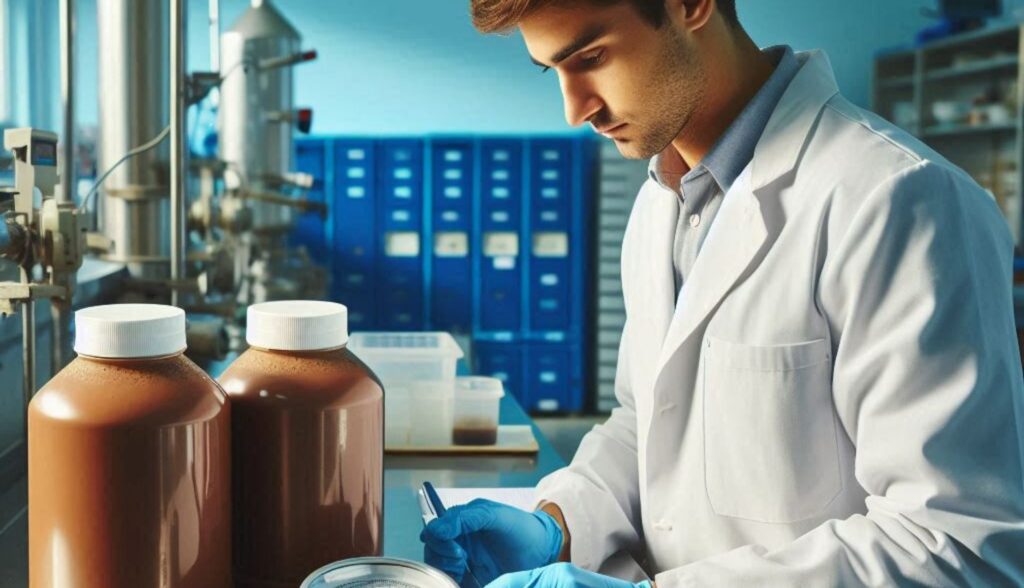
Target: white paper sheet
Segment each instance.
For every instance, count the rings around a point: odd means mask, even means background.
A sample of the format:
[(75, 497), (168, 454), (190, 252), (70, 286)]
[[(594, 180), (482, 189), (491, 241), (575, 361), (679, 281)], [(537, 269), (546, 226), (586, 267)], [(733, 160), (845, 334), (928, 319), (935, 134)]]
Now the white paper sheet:
[(529, 511), (533, 510), (536, 503), (534, 488), (436, 488), (439, 497), (446, 508), (468, 503), (477, 498), (482, 498), (505, 504)]

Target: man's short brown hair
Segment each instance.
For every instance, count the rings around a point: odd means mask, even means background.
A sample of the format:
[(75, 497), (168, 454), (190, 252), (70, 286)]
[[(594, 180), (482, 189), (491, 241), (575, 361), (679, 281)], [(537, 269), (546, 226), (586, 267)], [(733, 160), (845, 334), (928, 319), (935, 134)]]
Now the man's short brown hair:
[[(632, 5), (642, 17), (653, 26), (660, 28), (667, 17), (665, 0), (470, 0), (471, 12), (474, 26), (482, 33), (504, 32), (514, 28), (523, 19), (535, 11), (544, 7), (574, 2), (587, 2), (597, 5), (606, 6), (626, 2)], [(739, 24), (735, 0), (716, 0), (717, 8), (729, 23), (735, 26)]]

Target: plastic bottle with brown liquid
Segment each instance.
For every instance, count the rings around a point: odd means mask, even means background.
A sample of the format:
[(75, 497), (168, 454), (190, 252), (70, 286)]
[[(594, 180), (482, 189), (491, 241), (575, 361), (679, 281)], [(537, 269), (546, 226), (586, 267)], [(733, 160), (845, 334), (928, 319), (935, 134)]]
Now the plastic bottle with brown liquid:
[(230, 413), (225, 394), (215, 382), (182, 354), (185, 348), (185, 316), (181, 309), (167, 306), (134, 304), (87, 308), (75, 314), (77, 358), (35, 394), (28, 411), (28, 463), (29, 581), (32, 588), (207, 588), (230, 587)]
[(381, 555), (382, 546), (383, 490), (383, 391), (375, 375), (348, 349), (347, 308), (330, 302), (284, 301), (253, 305), (248, 309), (247, 340), (250, 346), (219, 378), (232, 402), (234, 529), (234, 574), (238, 588), (295, 588), (313, 571), (326, 564), (351, 557)]

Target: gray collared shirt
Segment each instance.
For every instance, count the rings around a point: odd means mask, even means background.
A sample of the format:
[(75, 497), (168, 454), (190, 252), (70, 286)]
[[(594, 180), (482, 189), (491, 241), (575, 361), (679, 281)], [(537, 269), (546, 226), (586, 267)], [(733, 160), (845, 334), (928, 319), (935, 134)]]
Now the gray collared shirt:
[(786, 45), (764, 50), (777, 64), (775, 71), (699, 164), (681, 177), (663, 169), (661, 155), (652, 158), (649, 169), (650, 177), (664, 187), (673, 191), (679, 196), (679, 213), (673, 248), (673, 260), (677, 297), (697, 257), (726, 193), (751, 160), (756, 146), (775, 108), (799, 69), (799, 64), (792, 49)]

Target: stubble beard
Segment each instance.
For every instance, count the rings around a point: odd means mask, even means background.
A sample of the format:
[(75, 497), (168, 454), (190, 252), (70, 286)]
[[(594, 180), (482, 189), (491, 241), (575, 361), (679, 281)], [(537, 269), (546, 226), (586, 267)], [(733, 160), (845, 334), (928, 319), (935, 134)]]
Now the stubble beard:
[(649, 98), (644, 109), (643, 122), (633, 123), (637, 136), (625, 141), (615, 141), (620, 152), (626, 159), (649, 159), (665, 150), (675, 139), (683, 134), (704, 98), (707, 76), (702, 63), (675, 31), (668, 30), (659, 59), (649, 79)]

